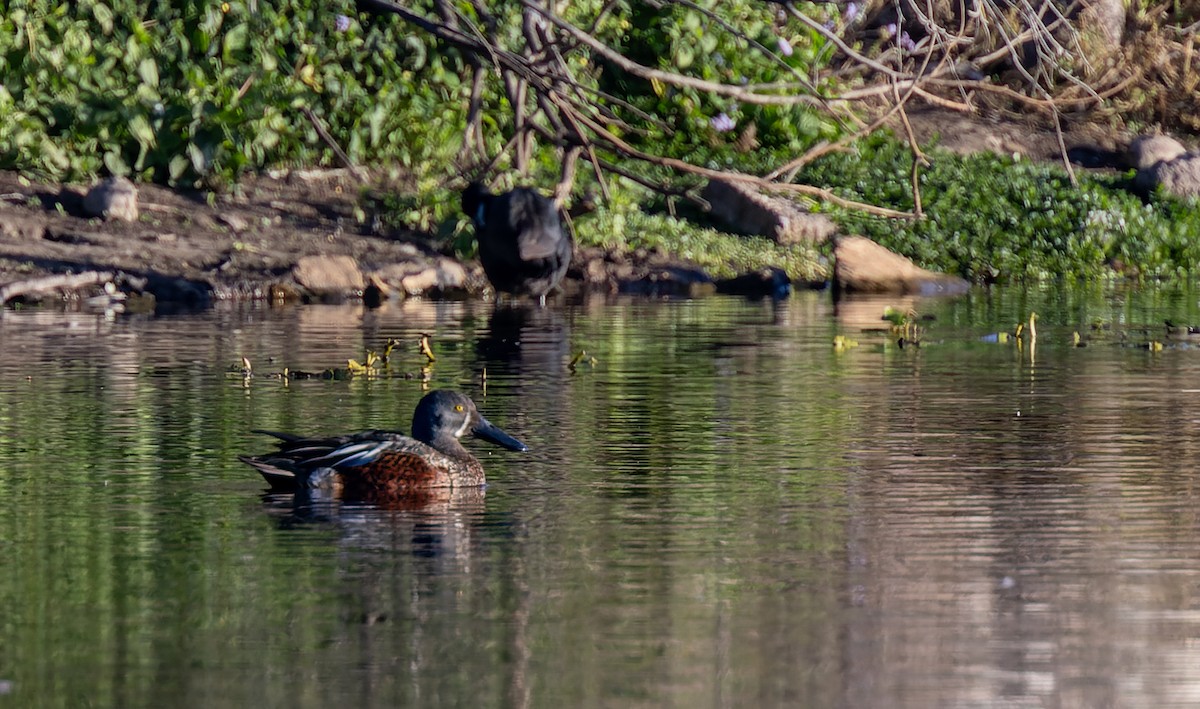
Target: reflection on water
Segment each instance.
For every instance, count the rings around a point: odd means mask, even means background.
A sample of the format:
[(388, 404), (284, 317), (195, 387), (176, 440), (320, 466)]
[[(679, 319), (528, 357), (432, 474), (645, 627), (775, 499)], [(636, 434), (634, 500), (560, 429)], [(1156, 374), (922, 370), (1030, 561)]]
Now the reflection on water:
[[(1196, 293), (1185, 289), (1144, 292), (1000, 291), (944, 302), (861, 301), (832, 305), (825, 294), (803, 294), (779, 304), (718, 298), (696, 301), (598, 301), (547, 309), (410, 301), (367, 312), (353, 306), (222, 310), (191, 317), (118, 319), (36, 311), (0, 312), (0, 686), (13, 706), (627, 706), (1065, 707), (1195, 706), (1200, 697), (1200, 519), (1195, 480), (1200, 441), (1200, 348), (1165, 339), (1161, 320), (1200, 321)], [(310, 434), (407, 427), (414, 405), (427, 387), (460, 388), (532, 450), (518, 455), (469, 444), (489, 471), (488, 489), (439, 494), (400, 510), (265, 496), (258, 476), (235, 458), (262, 448), (254, 427)], [(284, 382), (273, 373), (340, 366), (394, 337), (404, 343), (378, 377)], [(932, 314), (919, 348), (886, 346), (877, 317), (885, 304)], [(1022, 320), (1040, 312), (1037, 349), (983, 342), (981, 337)], [(421, 333), (431, 333), (437, 361), (428, 366), (415, 345)], [(571, 356), (585, 348), (599, 363), (570, 371)], [(254, 364), (250, 379), (226, 371), (244, 356)], [(835, 334), (853, 335), (859, 346), (835, 352)], [(1161, 352), (1138, 347), (1152, 338), (1166, 340)], [(1090, 346), (1071, 346), (1078, 329)]]

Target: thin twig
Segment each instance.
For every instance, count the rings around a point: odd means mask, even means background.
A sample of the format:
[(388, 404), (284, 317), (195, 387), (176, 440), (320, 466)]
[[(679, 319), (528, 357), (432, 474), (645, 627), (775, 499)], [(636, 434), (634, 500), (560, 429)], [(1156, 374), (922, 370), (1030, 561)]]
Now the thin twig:
[(566, 150), (563, 160), (563, 166), (560, 181), (556, 187), (554, 200), (556, 209), (561, 209), (572, 189), (574, 183), (577, 161), (582, 150), (581, 146), (572, 146)]
[(816, 100), (811, 97), (803, 95), (768, 95), (746, 90), (742, 87), (699, 79), (693, 77), (651, 68), (633, 61), (561, 18), (544, 10), (528, 0), (521, 0), (523, 5), (539, 13), (549, 21), (592, 49), (595, 53), (629, 73), (649, 81), (656, 80), (670, 85), (695, 89), (731, 98), (744, 103), (763, 105), (785, 105), (810, 104)]
[(302, 111), (312, 124), (319, 136), (333, 151), (342, 163), (360, 183), (366, 183), (368, 179), (366, 173), (357, 166), (342, 149), (328, 132), (313, 111), (307, 107), (302, 107)]

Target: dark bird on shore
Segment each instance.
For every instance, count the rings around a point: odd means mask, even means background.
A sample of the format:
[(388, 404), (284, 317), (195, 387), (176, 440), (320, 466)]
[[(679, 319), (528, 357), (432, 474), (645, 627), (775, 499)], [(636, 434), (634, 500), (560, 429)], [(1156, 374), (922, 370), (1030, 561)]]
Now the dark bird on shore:
[(436, 488), (456, 488), (485, 485), (485, 475), (482, 465), (458, 440), (468, 433), (513, 451), (527, 451), (526, 445), (487, 421), (470, 398), (458, 392), (438, 390), (424, 396), (414, 410), (411, 437), (397, 431), (373, 430), (324, 438), (307, 438), (290, 434), (260, 430), (254, 431), (279, 438), (278, 451), (260, 456), (239, 456), (240, 460), (255, 468), (277, 492), (318, 490), (343, 499), (376, 503), (395, 501)]
[(472, 182), (462, 194), (462, 209), (474, 223), (481, 262), (488, 279), (498, 292), (536, 297), (544, 305), (546, 294), (560, 282), (569, 267), (573, 252), (572, 240), (562, 228), (554, 201), (529, 188), (517, 188), (509, 192), (497, 195), (490, 194), (480, 182)]

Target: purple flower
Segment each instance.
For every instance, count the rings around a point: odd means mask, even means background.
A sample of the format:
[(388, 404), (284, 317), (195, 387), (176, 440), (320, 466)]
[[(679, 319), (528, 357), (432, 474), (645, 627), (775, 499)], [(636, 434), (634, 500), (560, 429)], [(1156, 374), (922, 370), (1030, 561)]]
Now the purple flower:
[(336, 32), (345, 32), (350, 28), (351, 22), (350, 17), (339, 14), (336, 17)]
[(723, 112), (717, 116), (710, 119), (710, 123), (713, 129), (718, 133), (731, 131), (736, 128), (736, 124), (734, 120), (729, 117), (726, 113)]
[(898, 30), (898, 25), (894, 22), (883, 26), (881, 29), (884, 37), (891, 37), (896, 35)]
[(843, 18), (846, 23), (850, 23), (857, 17), (859, 10), (858, 4), (855, 2), (850, 2), (845, 7), (843, 14)]
[(786, 57), (789, 57), (793, 55), (793, 49), (789, 42), (785, 38), (779, 37), (777, 41), (780, 54)]
[(907, 31), (902, 31), (898, 40), (899, 46), (906, 51), (911, 52), (915, 51), (917, 46), (915, 41), (910, 36)]

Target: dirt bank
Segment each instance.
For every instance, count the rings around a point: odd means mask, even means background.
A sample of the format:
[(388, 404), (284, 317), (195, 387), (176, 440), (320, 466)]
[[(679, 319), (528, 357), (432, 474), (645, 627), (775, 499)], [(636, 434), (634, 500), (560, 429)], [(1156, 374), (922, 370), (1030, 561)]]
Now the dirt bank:
[[(155, 301), (201, 307), (219, 299), (326, 299), (398, 297), (422, 294), (478, 298), (488, 287), (480, 266), (440, 254), (419, 234), (383, 230), (355, 217), (362, 186), (350, 173), (340, 170), (306, 170), (248, 177), (234, 193), (215, 196), (177, 191), (156, 185), (138, 185), (141, 218), (132, 222), (85, 217), (82, 210), (83, 187), (33, 183), (10, 172), (0, 172), (0, 301), (11, 303), (58, 299), (67, 290), (72, 298), (101, 298), (115, 290), (152, 293)], [(658, 252), (610, 253), (600, 249), (578, 249), (564, 289), (572, 291), (584, 288), (652, 294), (698, 295), (718, 287), (700, 268)]]
[[(338, 296), (366, 290), (371, 294), (452, 293), (476, 297), (487, 287), (477, 263), (459, 263), (438, 253), (416, 233), (387, 233), (355, 218), (361, 185), (347, 170), (306, 170), (247, 177), (236, 191), (212, 198), (206, 193), (177, 191), (155, 185), (138, 185), (141, 216), (135, 223), (82, 217), (81, 204), (84, 188), (34, 183), (9, 172), (0, 172), (0, 294), (19, 301), (58, 296), (62, 289), (45, 280), (43, 294), (20, 287), (59, 274), (98, 273), (96, 283), (72, 283), (101, 295), (110, 274), (130, 277), (117, 285), (123, 289), (148, 290), (163, 300), (203, 306), (207, 300)], [(701, 270), (660, 253), (613, 254), (594, 249), (579, 249), (569, 277), (569, 288), (590, 287), (646, 293), (696, 294), (715, 288)], [(1057, 135), (1037, 126), (994, 122), (941, 111), (921, 110), (909, 114), (916, 134), (922, 142), (938, 134), (943, 147), (960, 152), (992, 151), (1021, 154), (1035, 160), (1059, 160)], [(1068, 149), (1083, 146), (1098, 155), (1118, 156), (1123, 143), (1121, 137), (1095, 129), (1075, 131), (1066, 137)]]
[[(210, 204), (204, 193), (181, 192), (155, 185), (138, 185), (141, 218), (135, 222), (83, 218), (80, 208), (80, 189), (27, 182), (12, 173), (0, 172), (0, 285), (46, 275), (87, 271), (118, 271), (142, 276), (155, 275), (210, 288), (214, 298), (266, 298), (272, 284), (294, 284), (293, 269), (304, 256), (350, 256), (367, 271), (388, 264), (436, 265), (440, 257), (417, 239), (370, 233), (369, 225), (360, 225), (353, 216), (360, 189), (356, 180), (345, 171), (299, 171), (276, 176), (249, 176), (235, 193), (217, 196)], [(475, 269), (464, 269), (461, 287), (469, 290), (483, 285)]]

